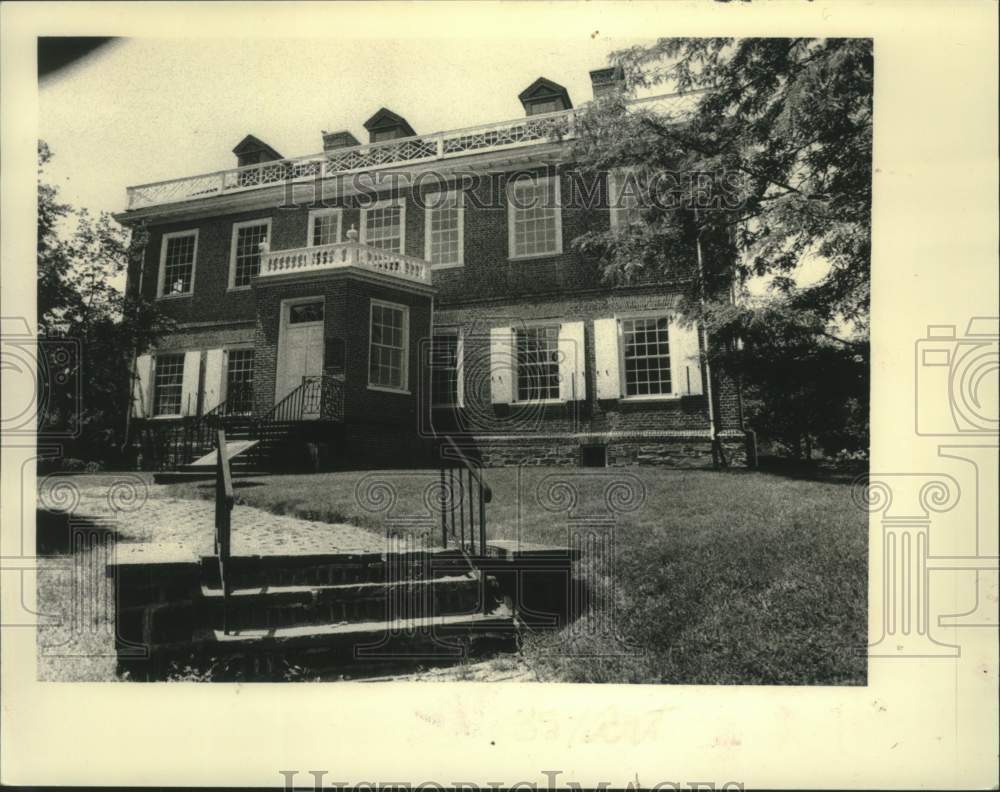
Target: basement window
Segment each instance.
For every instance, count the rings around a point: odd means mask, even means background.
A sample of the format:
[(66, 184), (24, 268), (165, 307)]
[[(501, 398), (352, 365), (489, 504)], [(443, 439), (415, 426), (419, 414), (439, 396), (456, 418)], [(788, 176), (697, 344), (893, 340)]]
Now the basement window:
[(607, 467), (607, 447), (604, 445), (585, 445), (581, 447), (580, 463), (582, 467)]

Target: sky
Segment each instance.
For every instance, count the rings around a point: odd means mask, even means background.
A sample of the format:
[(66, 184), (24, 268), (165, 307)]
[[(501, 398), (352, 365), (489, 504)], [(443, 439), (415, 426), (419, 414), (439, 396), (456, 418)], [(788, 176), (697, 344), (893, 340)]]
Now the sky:
[(609, 52), (645, 41), (594, 36), (589, 39), (474, 39), (454, 37), (434, 39), (118, 39), (44, 79), (39, 84), (39, 134), (55, 154), (46, 172), (65, 202), (93, 211), (123, 211), (128, 186), (235, 167), (234, 146), (250, 132), (290, 158), (322, 151), (321, 132), (348, 129), (363, 143), (367, 140), (362, 123), (383, 106), (405, 117), (419, 134), (524, 116), (516, 95), (541, 75), (565, 85), (575, 106), (592, 98), (588, 71), (607, 65)]

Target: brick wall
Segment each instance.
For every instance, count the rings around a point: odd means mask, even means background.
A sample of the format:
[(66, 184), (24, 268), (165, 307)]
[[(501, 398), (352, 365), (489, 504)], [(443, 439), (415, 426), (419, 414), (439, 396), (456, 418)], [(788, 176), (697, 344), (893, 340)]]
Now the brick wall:
[(430, 297), (352, 277), (328, 277), (306, 281), (260, 284), (255, 286), (257, 320), (253, 340), (257, 351), (255, 362), (255, 399), (257, 412), (267, 411), (274, 403), (277, 378), (277, 357), (281, 317), (281, 301), (298, 297), (323, 297), (325, 305), (324, 318), (324, 338), (328, 355), (326, 369), (334, 367), (329, 355), (339, 344), (344, 350), (343, 370), (345, 381), (345, 414), (358, 421), (376, 420), (416, 430), (416, 415), (419, 345), (411, 342), (409, 352), (409, 393), (393, 393), (368, 389), (370, 305), (373, 298), (409, 306), (409, 322), (411, 338), (426, 338), (430, 332)]
[[(484, 177), (466, 197), (464, 216), (464, 267), (435, 270), (433, 277), (440, 305), (459, 304), (473, 300), (504, 300), (536, 297), (543, 294), (554, 296), (577, 290), (610, 289), (602, 279), (598, 258), (574, 251), (571, 241), (585, 232), (607, 230), (610, 215), (606, 209), (568, 206), (562, 210), (562, 254), (524, 260), (509, 260), (507, 210), (504, 189), (508, 175), (496, 174)], [(244, 319), (253, 319), (254, 299), (250, 289), (229, 290), (228, 281), (234, 223), (257, 219), (271, 219), (270, 249), (277, 250), (304, 247), (307, 243), (309, 206), (277, 207), (151, 226), (145, 258), (142, 291), (148, 298), (155, 298), (163, 233), (198, 229), (199, 235), (193, 295), (167, 297), (159, 302), (166, 312), (181, 322)], [(411, 196), (406, 196), (405, 253), (422, 258), (425, 252), (424, 211)], [(329, 206), (342, 208), (342, 238), (352, 226), (360, 230), (359, 196), (327, 200)], [(581, 193), (569, 175), (560, 175), (562, 200), (568, 204), (572, 195)]]

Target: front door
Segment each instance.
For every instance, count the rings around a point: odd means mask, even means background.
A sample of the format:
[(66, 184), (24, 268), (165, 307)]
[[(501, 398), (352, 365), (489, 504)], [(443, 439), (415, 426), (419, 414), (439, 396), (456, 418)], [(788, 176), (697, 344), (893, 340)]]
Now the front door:
[(311, 382), (302, 395), (302, 419), (316, 419), (320, 417), (321, 395), (321, 382), (319, 378), (323, 371), (324, 347), (324, 302), (322, 298), (312, 298), (305, 300), (286, 301), (282, 305), (282, 334), (279, 344), (279, 354), (276, 391), (276, 404), (282, 400), (306, 382)]

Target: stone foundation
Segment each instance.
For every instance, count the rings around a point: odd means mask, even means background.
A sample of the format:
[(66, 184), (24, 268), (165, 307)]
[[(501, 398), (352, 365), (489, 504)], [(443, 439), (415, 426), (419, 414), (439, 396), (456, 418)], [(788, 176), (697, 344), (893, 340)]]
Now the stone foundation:
[[(706, 437), (616, 437), (610, 438), (597, 436), (592, 438), (474, 438), (468, 443), (480, 456), (485, 467), (546, 466), (564, 466), (568, 467), (589, 466), (621, 467), (650, 465), (682, 469), (711, 469), (716, 466), (711, 441)], [(749, 449), (751, 440), (741, 435), (722, 437), (722, 450), (728, 467), (747, 467), (754, 454)]]

